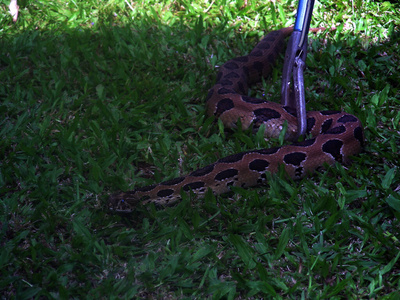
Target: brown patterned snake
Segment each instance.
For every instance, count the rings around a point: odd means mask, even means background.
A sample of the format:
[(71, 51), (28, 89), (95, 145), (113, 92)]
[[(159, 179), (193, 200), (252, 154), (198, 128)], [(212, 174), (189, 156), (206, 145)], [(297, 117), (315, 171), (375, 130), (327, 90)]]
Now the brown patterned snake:
[[(312, 135), (311, 139), (285, 146), (267, 149), (255, 150), (236, 154), (223, 158), (212, 164), (193, 172), (188, 175), (154, 185), (138, 188), (132, 191), (122, 192), (112, 195), (110, 199), (110, 205), (116, 211), (130, 211), (138, 205), (152, 202), (162, 206), (171, 204), (181, 199), (181, 191), (192, 191), (196, 194), (203, 195), (209, 187), (215, 195), (230, 191), (230, 186), (249, 187), (265, 183), (266, 177), (265, 172), (276, 173), (281, 163), (291, 178), (298, 179), (324, 165), (339, 162), (346, 163), (350, 157), (359, 153), (363, 145), (363, 128), (361, 122), (354, 116), (344, 112), (330, 111), (316, 111), (307, 113), (307, 132)], [(275, 60), (284, 47), (284, 39), (291, 34), (294, 28), (285, 28), (280, 30), (271, 32), (262, 40), (255, 47), (248, 55), (235, 58), (227, 62), (221, 67), (217, 76), (217, 82), (209, 91), (207, 98), (207, 114), (221, 119), (225, 127), (234, 128), (239, 119), (244, 130), (252, 126), (257, 129), (262, 124), (266, 125), (265, 137), (278, 137), (286, 121), (287, 123), (286, 140), (295, 140), (297, 127), (296, 113), (292, 110), (279, 104), (247, 96), (248, 87), (270, 73)]]

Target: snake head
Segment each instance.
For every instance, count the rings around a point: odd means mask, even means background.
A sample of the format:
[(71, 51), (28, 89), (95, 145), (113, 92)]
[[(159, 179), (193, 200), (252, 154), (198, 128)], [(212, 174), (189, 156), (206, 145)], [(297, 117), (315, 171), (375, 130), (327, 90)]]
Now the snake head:
[(120, 192), (118, 193), (112, 194), (109, 199), (109, 209), (115, 212), (131, 212), (133, 211), (133, 207), (128, 203), (130, 203), (129, 199), (131, 199), (132, 195), (130, 195), (130, 192)]

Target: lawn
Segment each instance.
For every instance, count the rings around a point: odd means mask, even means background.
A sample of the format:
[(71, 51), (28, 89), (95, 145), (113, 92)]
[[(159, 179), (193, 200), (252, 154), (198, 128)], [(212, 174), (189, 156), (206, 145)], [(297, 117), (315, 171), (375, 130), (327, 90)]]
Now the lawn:
[[(177, 205), (163, 209), (140, 207), (131, 214), (116, 214), (108, 211), (109, 193), (128, 190), (181, 176), (230, 154), (252, 149), (276, 146), (279, 141), (269, 141), (241, 130), (227, 131), (205, 116), (205, 99), (209, 88), (214, 84), (218, 67), (231, 58), (249, 53), (266, 32), (293, 25), (298, 1), (209, 0), (75, 1), (19, 0), (19, 18), (14, 24), (8, 11), (9, 0), (0, 0), (0, 294), (2, 299), (164, 298), (225, 299), (269, 298), (400, 299), (400, 54), (400, 5), (395, 1), (344, 1), (322, 0), (316, 2), (311, 27), (336, 28), (310, 36), (305, 83), (308, 110), (344, 110), (359, 117), (365, 127), (366, 149), (347, 166), (336, 165), (299, 181), (288, 181), (283, 173), (268, 177), (268, 186), (249, 189), (234, 189), (231, 194), (215, 197), (209, 194), (203, 199), (188, 195)], [(271, 76), (251, 91), (253, 95), (279, 101), (282, 58)]]

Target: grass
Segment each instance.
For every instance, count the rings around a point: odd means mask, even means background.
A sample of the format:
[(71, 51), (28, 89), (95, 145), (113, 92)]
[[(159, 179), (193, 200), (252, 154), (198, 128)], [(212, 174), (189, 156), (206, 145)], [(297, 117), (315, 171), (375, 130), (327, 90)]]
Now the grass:
[[(318, 1), (314, 10), (312, 26), (336, 27), (335, 32), (313, 36), (310, 43), (306, 76), (308, 110), (342, 109), (359, 117), (365, 126), (366, 148), (348, 167), (337, 166), (298, 182), (288, 182), (283, 174), (269, 177), (269, 186), (249, 190), (235, 189), (233, 195), (198, 199), (188, 196), (177, 206), (161, 210), (141, 208), (131, 216), (112, 215), (107, 210), (107, 195), (113, 191), (130, 189), (181, 175), (235, 152), (273, 145), (246, 132), (227, 132), (214, 126), (205, 116), (204, 99), (216, 76), (216, 67), (233, 57), (248, 53), (265, 32), (293, 24), (296, 2), (228, 1), (224, 0), (202, 1), (127, 1), (19, 1), (20, 11), (18, 22), (14, 24), (7, 12), (8, 0), (0, 2), (0, 133), (0, 292), (2, 299), (57, 298), (295, 298), (368, 298), (397, 299), (400, 295), (400, 170), (400, 108), (399, 5), (394, 1)], [(252, 93), (261, 96), (264, 92), (270, 99), (279, 99), (282, 60), (271, 78)]]

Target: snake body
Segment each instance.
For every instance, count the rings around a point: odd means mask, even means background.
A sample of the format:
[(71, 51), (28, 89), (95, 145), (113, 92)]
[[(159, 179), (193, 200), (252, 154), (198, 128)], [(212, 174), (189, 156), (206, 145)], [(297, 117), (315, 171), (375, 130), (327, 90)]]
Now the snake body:
[[(150, 186), (140, 187), (132, 191), (122, 192), (112, 195), (109, 202), (115, 211), (130, 211), (140, 204), (154, 203), (163, 206), (173, 204), (181, 198), (181, 191), (187, 192), (191, 191), (198, 195), (202, 195), (210, 188), (216, 195), (228, 192), (231, 186), (237, 186), (245, 188), (266, 183), (266, 172), (276, 173), (282, 164), (288, 176), (294, 179), (299, 179), (326, 164), (330, 165), (336, 162), (345, 163), (349, 161), (349, 157), (357, 154), (361, 151), (364, 142), (362, 125), (358, 118), (348, 113), (337, 111), (315, 111), (307, 113), (307, 133), (313, 137), (307, 140), (275, 148), (255, 150), (239, 153), (220, 159), (216, 162), (195, 171), (186, 176), (181, 177)], [(243, 130), (252, 126), (256, 129), (262, 124), (266, 126), (265, 137), (278, 137), (286, 121), (287, 127), (285, 138), (290, 141), (296, 140), (297, 132), (297, 124), (296, 113), (291, 109), (276, 103), (246, 96), (249, 86), (257, 82), (262, 78), (270, 74), (275, 60), (284, 47), (284, 39), (291, 34), (294, 28), (285, 28), (271, 32), (265, 36), (248, 55), (235, 58), (228, 61), (221, 67), (218, 73), (216, 83), (209, 91), (207, 98), (207, 114), (221, 120), (226, 128), (236, 128), (239, 120)]]

